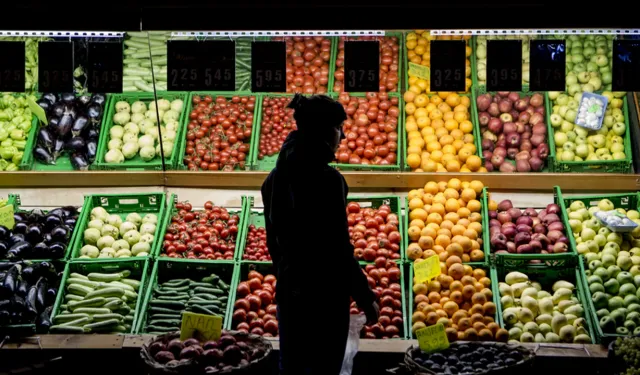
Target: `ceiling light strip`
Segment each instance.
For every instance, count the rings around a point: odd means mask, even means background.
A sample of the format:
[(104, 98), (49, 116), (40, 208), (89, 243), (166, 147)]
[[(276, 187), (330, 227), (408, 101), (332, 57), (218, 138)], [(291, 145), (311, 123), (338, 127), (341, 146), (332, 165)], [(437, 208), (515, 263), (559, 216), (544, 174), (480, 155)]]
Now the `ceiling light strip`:
[(385, 36), (385, 30), (309, 30), (281, 31), (266, 30), (264, 31), (201, 31), (179, 32), (172, 32), (171, 37), (228, 37), (232, 38), (243, 37), (274, 37), (285, 36), (289, 37), (294, 36), (379, 36)]
[(445, 35), (449, 36), (458, 35), (500, 35), (504, 36), (509, 35), (640, 35), (640, 29), (614, 29), (601, 28), (597, 29), (458, 29), (436, 30), (430, 30), (431, 35)]
[(88, 37), (111, 38), (122, 38), (126, 34), (123, 32), (90, 31), (12, 31), (0, 30), (0, 36), (8, 37), (59, 37), (82, 38)]

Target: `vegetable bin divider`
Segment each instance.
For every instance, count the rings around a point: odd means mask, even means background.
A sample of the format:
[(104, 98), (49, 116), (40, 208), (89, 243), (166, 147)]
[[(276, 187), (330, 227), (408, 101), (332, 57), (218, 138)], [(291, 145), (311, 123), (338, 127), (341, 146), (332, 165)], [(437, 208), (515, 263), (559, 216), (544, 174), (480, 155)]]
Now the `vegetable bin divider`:
[(238, 284), (243, 281), (247, 281), (249, 271), (255, 270), (261, 273), (265, 276), (269, 274), (273, 275), (277, 277), (277, 271), (275, 266), (270, 262), (240, 261), (242, 262), (235, 262), (235, 273), (233, 277), (233, 283), (231, 289), (231, 294), (228, 305), (228, 313), (229, 319), (226, 320), (226, 325), (222, 328), (229, 330), (234, 329), (233, 324), (232, 317), (235, 303), (237, 299), (237, 292)]
[[(509, 265), (514, 267), (518, 265), (525, 267), (531, 260), (540, 260), (546, 264), (554, 265), (565, 262), (568, 257), (573, 257), (577, 256), (575, 246), (571, 241), (568, 233), (571, 232), (566, 212), (566, 208), (563, 201), (560, 196), (560, 186), (554, 186), (554, 198), (552, 203), (557, 204), (560, 208), (558, 215), (564, 227), (565, 237), (569, 238), (568, 251), (564, 253), (543, 254), (539, 253), (525, 254), (494, 254), (491, 252), (490, 233), (488, 229), (483, 231), (483, 250), (492, 258), (500, 258), (509, 255), (505, 259), (509, 261)], [(487, 195), (483, 195), (483, 215), (486, 215), (486, 223), (489, 224), (488, 207), (488, 200)], [(532, 207), (538, 210), (543, 210), (546, 206), (541, 207)], [(517, 205), (513, 207), (519, 208)]]
[(223, 281), (230, 286), (229, 293), (225, 296), (228, 298), (223, 319), (222, 327), (226, 327), (227, 323), (230, 318), (229, 308), (231, 305), (231, 299), (232, 289), (235, 282), (235, 261), (221, 261), (217, 262), (203, 261), (192, 261), (185, 259), (160, 258), (155, 261), (148, 282), (143, 301), (138, 318), (136, 322), (135, 333), (140, 334), (147, 333), (146, 327), (148, 318), (149, 303), (153, 299), (154, 293), (154, 288), (159, 284), (174, 279), (190, 279), (196, 282), (200, 282), (203, 277), (209, 276), (213, 273), (221, 277)]
[[(551, 287), (554, 282), (561, 280), (567, 281), (573, 283), (575, 287), (575, 295), (583, 306), (584, 316), (592, 343), (596, 343), (596, 338), (591, 316), (592, 312), (588, 307), (591, 299), (587, 297), (584, 288), (585, 283), (581, 274), (578, 263), (578, 258), (569, 254), (562, 254), (567, 256), (564, 262), (559, 262), (554, 264), (544, 263), (522, 265), (517, 259), (517, 255), (510, 254), (497, 259), (496, 265), (491, 270), (491, 282), (494, 287), (494, 298), (498, 317), (497, 321), (501, 328), (506, 328), (503, 319), (502, 307), (498, 285), (499, 282), (504, 282), (505, 275), (509, 272), (515, 271), (523, 273), (529, 277), (529, 281), (534, 281), (538, 282), (542, 285), (542, 289), (552, 293)], [(510, 262), (513, 258), (514, 262)]]
[[(265, 223), (264, 212), (263, 208), (258, 208), (254, 207), (254, 202), (255, 198), (252, 196), (243, 196), (243, 215), (241, 232), (239, 232), (239, 237), (237, 242), (236, 261), (250, 261), (247, 259), (243, 259), (245, 248), (247, 244), (247, 236), (249, 232), (249, 226), (252, 224), (259, 228), (265, 228)], [(265, 263), (272, 263), (269, 261)], [(259, 260), (254, 262), (260, 262)]]
[(100, 258), (90, 259), (84, 258), (78, 259), (80, 250), (83, 246), (84, 240), (84, 232), (91, 220), (90, 215), (92, 210), (97, 207), (102, 207), (110, 214), (116, 214), (124, 220), (128, 214), (132, 213), (147, 214), (155, 214), (158, 220), (154, 234), (154, 241), (151, 247), (151, 251), (147, 257), (137, 257), (133, 256), (130, 258), (148, 258), (152, 256), (154, 247), (163, 242), (163, 238), (159, 234), (164, 232), (160, 228), (166, 210), (166, 193), (159, 193), (99, 194), (89, 195), (85, 196), (85, 200), (82, 211), (78, 220), (76, 240), (70, 252), (70, 258), (74, 260), (79, 260), (99, 262), (105, 260), (110, 260), (110, 258)]
[(249, 142), (249, 151), (247, 154), (245, 168), (247, 170), (251, 169), (252, 161), (254, 157), (254, 146), (258, 141), (259, 123), (258, 117), (261, 112), (261, 95), (252, 93), (251, 91), (238, 91), (234, 92), (220, 91), (200, 92), (189, 92), (185, 102), (186, 110), (185, 116), (181, 121), (182, 135), (180, 135), (178, 149), (179, 155), (174, 166), (175, 170), (187, 170), (187, 167), (184, 163), (184, 159), (186, 148), (188, 129), (188, 125), (190, 121), (190, 114), (193, 109), (193, 105), (192, 101), (194, 95), (211, 95), (213, 98), (220, 97), (230, 98), (234, 96), (247, 97), (255, 96), (256, 98), (252, 127), (252, 133)]
[[(623, 137), (624, 141), (624, 153), (627, 158), (620, 160), (566, 161), (561, 161), (554, 157), (554, 172), (561, 173), (631, 173), (633, 168), (632, 158), (633, 154), (631, 147), (631, 132), (629, 120), (629, 111), (627, 94), (622, 98), (623, 102), (622, 113), (624, 117), (625, 133)], [(555, 130), (550, 125), (550, 120), (553, 104), (546, 91), (545, 96), (545, 102), (549, 104), (545, 112), (546, 120), (549, 131), (549, 139), (550, 155), (555, 153), (556, 148), (554, 138)], [(595, 94), (601, 94), (603, 91), (599, 91)]]
[[(167, 206), (164, 214), (164, 223), (158, 232), (160, 241), (156, 242), (155, 243), (151, 254), (154, 259), (159, 259), (164, 256), (163, 247), (164, 238), (167, 232), (169, 225), (171, 225), (171, 218), (179, 212), (175, 207), (175, 206), (179, 201), (177, 194), (173, 193), (169, 197)], [(242, 202), (240, 207), (224, 207), (228, 210), (229, 214), (236, 214), (239, 216), (238, 229), (235, 245), (234, 256), (232, 260), (237, 258), (238, 244), (243, 224), (244, 212), (245, 208)], [(193, 210), (203, 210), (202, 206), (203, 202), (194, 207)], [(187, 261), (203, 261), (203, 259), (190, 259)], [(223, 260), (204, 260), (207, 261), (213, 261), (218, 262)]]
[(131, 328), (127, 333), (132, 334), (134, 331), (143, 301), (148, 281), (150, 262), (150, 258), (128, 258), (126, 259), (109, 259), (99, 262), (79, 260), (72, 260), (66, 264), (60, 287), (63, 291), (58, 293), (51, 318), (53, 320), (58, 315), (60, 315), (62, 309), (65, 304), (64, 298), (67, 293), (67, 281), (70, 277), (70, 273), (78, 273), (86, 276), (90, 273), (117, 273), (126, 270), (132, 272), (127, 278), (140, 281), (140, 285), (137, 294), (136, 305)]
[[(143, 101), (147, 105), (155, 100), (154, 94), (146, 92), (128, 92), (130, 93), (114, 94), (110, 95), (108, 106), (104, 111), (103, 124), (101, 129), (96, 160), (93, 165), (100, 170), (162, 170), (162, 161), (159, 154), (153, 160), (146, 162), (140, 156), (138, 152), (134, 158), (121, 163), (106, 163), (105, 156), (108, 150), (108, 146), (110, 135), (110, 129), (114, 126), (113, 117), (116, 111), (115, 104), (120, 101), (124, 101), (131, 104), (137, 101)], [(183, 105), (178, 122), (179, 128), (176, 134), (176, 138), (172, 152), (171, 157), (165, 159), (166, 168), (171, 168), (176, 164), (176, 160), (180, 157), (178, 148), (176, 143), (185, 135), (186, 129), (184, 120), (186, 116), (187, 106), (187, 92), (169, 92), (163, 91), (157, 93), (158, 100), (162, 99), (171, 100), (179, 99), (183, 101)], [(162, 123), (162, 118), (158, 120)], [(158, 137), (163, 137), (160, 133)]]
[[(477, 154), (481, 157), (483, 164), (483, 167), (486, 160), (483, 156), (482, 143), (483, 135), (479, 121), (479, 116), (480, 112), (477, 107), (477, 97), (488, 92), (493, 96), (498, 93), (494, 91), (486, 91), (486, 86), (477, 86), (472, 88), (472, 107), (474, 108), (473, 117), (474, 132), (476, 136), (475, 138), (475, 142), (477, 149)], [(544, 162), (544, 168), (539, 172), (531, 172), (535, 173), (554, 172), (554, 162), (556, 155), (555, 148), (553, 145), (553, 135), (549, 120), (549, 114), (551, 107), (549, 104), (548, 96), (546, 93), (540, 93), (544, 97), (543, 105), (545, 109), (545, 119), (544, 119), (547, 130), (546, 141), (549, 147), (549, 154), (547, 158)], [(523, 91), (518, 91), (520, 98), (533, 95), (535, 92), (529, 91), (529, 87), (523, 84)], [(505, 157), (505, 161), (515, 165), (515, 160), (512, 160)], [(496, 170), (492, 173), (504, 173)]]

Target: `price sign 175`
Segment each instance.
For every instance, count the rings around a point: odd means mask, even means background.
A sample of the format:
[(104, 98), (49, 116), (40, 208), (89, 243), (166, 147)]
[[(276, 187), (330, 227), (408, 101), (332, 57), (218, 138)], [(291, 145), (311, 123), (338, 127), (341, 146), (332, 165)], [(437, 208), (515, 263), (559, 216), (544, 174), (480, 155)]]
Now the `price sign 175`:
[(613, 40), (612, 87), (613, 91), (640, 91), (640, 41), (636, 40)]
[(344, 41), (344, 60), (345, 83), (344, 92), (369, 92), (373, 91), (377, 92), (379, 90), (380, 60), (380, 45), (379, 41)]
[(0, 41), (0, 92), (25, 92), (25, 42)]

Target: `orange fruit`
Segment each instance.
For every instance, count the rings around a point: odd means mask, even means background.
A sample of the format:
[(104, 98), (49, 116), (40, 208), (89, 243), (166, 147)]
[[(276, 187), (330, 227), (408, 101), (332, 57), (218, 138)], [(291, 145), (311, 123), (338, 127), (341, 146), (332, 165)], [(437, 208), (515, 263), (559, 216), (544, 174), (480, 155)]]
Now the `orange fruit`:
[(482, 233), (482, 226), (480, 222), (472, 222), (468, 224), (468, 229), (470, 229), (474, 231), (479, 234), (480, 233)]
[(412, 332), (415, 334), (417, 330), (419, 330), (425, 328), (426, 328), (426, 324), (423, 322), (415, 322), (412, 326)]
[(471, 212), (477, 213), (480, 212), (481, 208), (481, 202), (475, 199), (473, 199), (469, 201), (468, 200), (467, 207), (470, 211)]
[(451, 265), (448, 269), (448, 275), (453, 277), (456, 280), (460, 280), (464, 275), (464, 268), (461, 263), (456, 263)]
[(462, 287), (462, 298), (463, 298), (467, 301), (471, 301), (471, 298), (476, 291), (476, 288), (473, 287), (473, 285), (465, 285), (463, 289)]
[(441, 247), (446, 248), (450, 243), (450, 237), (446, 235), (438, 235), (435, 241), (436, 245), (443, 246)]
[(463, 303), (464, 299), (461, 291), (452, 291), (450, 295), (450, 300), (454, 302), (459, 305)]
[(476, 281), (477, 280), (470, 275), (466, 275), (466, 273), (462, 278), (461, 280), (462, 284), (466, 286), (470, 285), (474, 285)]
[(485, 288), (480, 291), (486, 296), (486, 297), (488, 301), (492, 300), (493, 296), (492, 290), (488, 288)]
[(469, 318), (465, 317), (460, 319), (459, 319), (457, 324), (460, 331), (464, 331), (470, 328), (471, 326), (471, 322)]
[(451, 238), (451, 233), (449, 229), (446, 229), (441, 227), (437, 232), (437, 235), (440, 236), (440, 235), (445, 236), (449, 238)]
[(496, 305), (492, 302), (485, 302), (484, 306), (483, 304), (483, 309), (485, 314), (493, 316), (496, 312)]
[(423, 311), (427, 306), (431, 307), (429, 303), (425, 301), (423, 301), (418, 304), (417, 304), (415, 309), (421, 311), (426, 315), (426, 313), (429, 311), (425, 312)]
[(478, 238), (478, 234), (475, 230), (471, 229), (467, 229), (463, 232), (462, 236), (468, 240), (469, 241), (469, 245), (467, 249), (466, 247), (466, 251), (468, 251), (472, 249), (472, 240), (476, 240)]
[(426, 323), (428, 326), (436, 324), (439, 318), (439, 315), (435, 312), (431, 312), (427, 314), (426, 319)]
[(425, 224), (423, 220), (419, 219), (414, 219), (409, 223), (409, 227), (417, 227), (421, 229), (423, 229), (425, 226)]
[(409, 215), (409, 219), (412, 220), (419, 219), (423, 221), (426, 221), (428, 214), (425, 210), (421, 208), (416, 208), (418, 209), (411, 210)]
[(487, 329), (489, 329), (495, 336), (495, 334), (500, 328), (498, 324), (494, 322), (489, 322), (491, 323), (484, 323), (487, 325)]
[(460, 217), (463, 218), (468, 218), (471, 213), (469, 209), (465, 207), (461, 207), (457, 212)]
[(445, 229), (449, 231), (450, 234), (454, 224), (450, 221), (445, 219), (440, 225), (440, 226), (441, 229)]
[(422, 257), (423, 259), (427, 259), (431, 257), (431, 256), (438, 255), (433, 249), (429, 249), (424, 251), (423, 250)]
[(417, 226), (411, 226), (408, 231), (408, 233), (410, 240), (415, 241), (417, 241), (420, 237), (421, 229)]
[(428, 236), (432, 238), (435, 238), (436, 236), (436, 231), (433, 227), (427, 226), (423, 228), (420, 233), (421, 236)]
[(457, 242), (462, 248), (465, 253), (470, 251), (472, 246), (472, 243), (470, 239), (466, 236), (460, 236)]
[(458, 308), (454, 313), (451, 318), (453, 324), (458, 324), (460, 320), (460, 319), (467, 318), (468, 318), (468, 315), (466, 311), (458, 309), (460, 308), (458, 306)]
[(445, 332), (447, 336), (448, 341), (451, 342), (458, 340), (458, 332), (456, 328), (450, 327), (445, 329)]
[[(451, 325), (451, 323), (448, 317), (440, 317), (437, 322), (436, 324), (441, 324), (446, 328), (450, 327)], [(442, 313), (446, 314), (447, 313), (443, 311)]]
[(475, 304), (469, 309), (469, 313), (473, 315), (474, 314), (479, 314), (483, 315), (484, 313), (483, 306), (479, 304)]
[(505, 329), (501, 328), (496, 332), (495, 336), (495, 340), (499, 342), (508, 342), (509, 338), (509, 332)]
[(447, 268), (451, 268), (451, 266), (455, 264), (459, 264), (462, 262), (459, 256), (450, 255), (448, 259), (446, 260), (446, 264)]
[(482, 166), (482, 161), (480, 157), (476, 155), (469, 155), (469, 156), (466, 160), (466, 164), (468, 168), (472, 171), (478, 171)]
[(441, 297), (439, 293), (437, 292), (430, 292), (428, 295), (429, 300), (431, 303), (435, 303), (440, 301)]
[[(469, 187), (474, 190), (475, 190), (476, 193), (479, 194), (481, 193), (484, 187), (483, 183), (481, 181), (477, 180), (474, 180), (470, 182), (470, 186)], [(490, 210), (496, 210), (497, 208), (497, 203), (496, 201), (496, 206), (494, 209), (490, 208)]]
[(423, 283), (418, 283), (413, 285), (413, 293), (416, 295), (426, 295), (428, 292), (428, 286)]
[(493, 334), (490, 329), (484, 328), (478, 331), (478, 340), (481, 341), (492, 341), (493, 339)]
[(421, 236), (418, 241), (418, 245), (419, 245), (421, 249), (426, 250), (432, 249), (432, 248), (434, 244), (433, 238), (428, 236)]
[(434, 181), (429, 181), (426, 185), (425, 183), (424, 189), (425, 193), (430, 193), (428, 194), (434, 195), (438, 193), (439, 192), (438, 188), (438, 184)]
[(424, 301), (425, 302), (429, 302), (429, 300), (427, 296), (423, 294), (419, 294), (414, 297), (414, 304), (418, 304)]
[(485, 270), (480, 268), (476, 268), (475, 270), (474, 268), (472, 275), (475, 279), (479, 280), (487, 275)]
[(471, 300), (474, 305), (484, 305), (487, 301), (486, 297), (483, 293), (479, 292), (475, 293), (474, 293)]
[(464, 285), (461, 283), (459, 279), (457, 280), (451, 276), (449, 274), (448, 276), (453, 278), (455, 280), (450, 283), (450, 287), (449, 287), (451, 291), (462, 291)]
[(421, 322), (423, 322), (426, 318), (425, 314), (423, 312), (419, 311), (415, 311), (412, 316), (412, 323)]
[(450, 256), (449, 260), (450, 259), (454, 257), (460, 259), (461, 261), (461, 258), (464, 252), (463, 253), (463, 248), (457, 243), (451, 243), (446, 249), (447, 252)]
[(481, 250), (472, 250), (470, 254), (470, 257), (471, 261), (476, 262), (483, 261), (485, 257), (484, 252)]
[[(468, 219), (472, 222), (481, 222), (482, 218), (481, 214), (478, 212), (473, 212), (469, 215)], [(480, 233), (481, 231), (477, 232)]]
[(475, 199), (476, 197), (476, 191), (470, 188), (466, 188), (462, 190), (461, 197), (465, 202), (468, 202)]

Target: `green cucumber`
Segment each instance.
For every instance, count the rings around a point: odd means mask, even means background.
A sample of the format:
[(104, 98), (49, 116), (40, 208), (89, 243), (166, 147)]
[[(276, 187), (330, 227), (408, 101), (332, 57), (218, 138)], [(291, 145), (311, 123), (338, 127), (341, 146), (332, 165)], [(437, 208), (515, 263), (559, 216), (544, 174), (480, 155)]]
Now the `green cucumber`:
[(124, 301), (120, 300), (115, 300), (107, 303), (102, 307), (104, 307), (109, 309), (112, 310), (112, 311), (121, 309), (123, 304), (124, 304)]
[(69, 301), (67, 305), (70, 310), (74, 311), (78, 309), (78, 308), (87, 307), (99, 307), (103, 306), (106, 302), (105, 298), (101, 297), (88, 298), (88, 300), (85, 296), (85, 299), (81, 301)]
[(77, 284), (71, 284), (67, 287), (67, 291), (70, 293), (82, 296), (85, 296), (93, 291), (93, 288), (92, 288)]
[(222, 295), (226, 293), (221, 289), (215, 288), (196, 287), (195, 289), (194, 287), (194, 294), (204, 293), (207, 294), (218, 295)]
[(91, 315), (100, 314), (107, 314), (112, 312), (107, 308), (86, 307), (82, 307), (75, 310), (74, 309), (74, 314), (87, 314)]
[(128, 270), (123, 270), (123, 271), (116, 273), (104, 274), (106, 273), (90, 273), (86, 276), (92, 281), (105, 282), (118, 281), (129, 276), (132, 273)]
[(108, 288), (95, 290), (91, 293), (87, 294), (85, 298), (100, 297), (106, 298), (107, 297), (116, 297), (120, 298), (127, 292), (123, 289), (118, 287), (110, 287)]
[(67, 279), (67, 285), (76, 284), (82, 285), (87, 287), (94, 288), (94, 290), (99, 283), (85, 279), (74, 278), (71, 278)]
[(149, 319), (149, 320), (162, 319), (174, 319), (172, 320), (179, 319), (177, 320), (181, 319), (181, 313), (177, 314), (150, 314)]
[(54, 325), (49, 328), (49, 332), (51, 333), (64, 334), (82, 334), (86, 332), (87, 332), (83, 327), (67, 326), (58, 325)]
[(171, 301), (163, 300), (153, 299), (149, 301), (149, 305), (160, 307), (172, 309), (183, 309), (187, 306), (184, 302), (178, 301)]
[(75, 314), (70, 314), (56, 315), (53, 319), (53, 323), (58, 324), (64, 323), (83, 318), (90, 318), (90, 315), (85, 313), (73, 313)]
[(135, 291), (138, 291), (140, 287), (141, 283), (141, 282), (137, 280), (124, 278), (125, 279), (121, 279), (120, 282), (121, 283), (129, 285), (134, 288)]
[(90, 279), (86, 276), (78, 273), (71, 273), (69, 276), (70, 279), (74, 278), (77, 279), (81, 279), (88, 280)]
[(146, 328), (147, 333), (159, 333), (161, 334), (175, 331), (179, 331), (181, 329), (178, 327), (161, 327), (149, 325)]
[(71, 326), (82, 327), (82, 326), (91, 322), (92, 322), (92, 319), (89, 317), (83, 317), (78, 319), (70, 321), (60, 324), (60, 326)]
[(81, 301), (85, 299), (81, 296), (74, 294), (65, 294), (65, 298), (64, 296), (65, 301), (69, 302), (70, 301)]
[(149, 325), (156, 326), (168, 326), (172, 327), (177, 326), (181, 326), (181, 320), (177, 319), (156, 319), (158, 320), (154, 320), (150, 321)]
[(198, 297), (203, 299), (212, 300), (217, 300), (218, 297), (216, 295), (204, 293), (196, 293), (192, 296), (194, 297)]
[(160, 286), (163, 288), (166, 287), (171, 288), (182, 287), (190, 284), (191, 280), (187, 279), (174, 279), (161, 284)]
[(158, 313), (163, 314), (175, 314), (176, 312), (175, 310), (167, 308), (161, 307), (151, 306), (148, 310), (149, 313), (152, 314)]
[(87, 324), (82, 327), (85, 329), (87, 329), (91, 331), (98, 331), (112, 328), (112, 326), (117, 326), (121, 322), (117, 319), (108, 319), (106, 320), (94, 323)]

